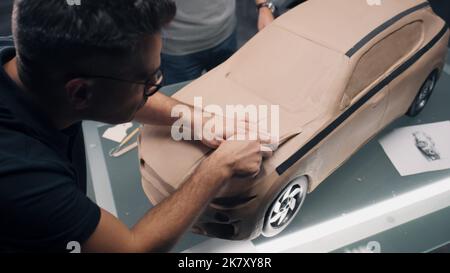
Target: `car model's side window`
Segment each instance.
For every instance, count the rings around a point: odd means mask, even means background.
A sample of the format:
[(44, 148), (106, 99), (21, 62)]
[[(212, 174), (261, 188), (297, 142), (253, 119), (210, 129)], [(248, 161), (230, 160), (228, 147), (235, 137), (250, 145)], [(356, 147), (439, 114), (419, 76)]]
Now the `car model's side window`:
[(347, 86), (344, 99), (349, 103), (355, 97), (378, 79), (395, 64), (415, 51), (423, 39), (423, 25), (422, 21), (416, 21), (405, 26), (392, 33), (380, 41), (368, 50), (360, 59), (356, 66)]

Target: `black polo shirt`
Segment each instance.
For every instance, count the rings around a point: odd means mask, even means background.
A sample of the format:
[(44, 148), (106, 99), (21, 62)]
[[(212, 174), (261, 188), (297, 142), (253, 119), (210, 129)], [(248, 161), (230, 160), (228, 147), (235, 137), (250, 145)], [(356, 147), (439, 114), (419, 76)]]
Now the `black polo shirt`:
[(0, 38), (0, 196), (0, 252), (43, 251), (65, 251), (68, 242), (75, 241), (81, 244), (87, 240), (94, 231), (100, 219), (100, 208), (86, 196), (86, 161), (81, 124), (76, 124), (64, 131), (60, 131), (52, 127), (48, 119), (36, 109), (24, 93), (8, 76), (2, 66), (16, 55), (11, 38)]

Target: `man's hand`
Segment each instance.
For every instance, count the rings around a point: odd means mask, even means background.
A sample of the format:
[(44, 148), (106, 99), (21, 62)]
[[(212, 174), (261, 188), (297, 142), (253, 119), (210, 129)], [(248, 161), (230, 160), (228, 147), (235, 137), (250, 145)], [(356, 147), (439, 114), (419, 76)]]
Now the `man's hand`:
[(272, 155), (270, 151), (266, 152), (261, 150), (261, 143), (259, 140), (253, 141), (248, 141), (231, 140), (227, 141), (224, 141), (219, 147), (209, 158), (210, 161), (215, 162), (218, 166), (225, 164), (226, 168), (230, 171), (232, 175), (249, 176), (256, 176), (260, 172), (262, 160), (263, 157)]
[(274, 21), (274, 17), (270, 9), (266, 7), (263, 7), (259, 9), (259, 15), (258, 22), (257, 27), (258, 25), (258, 30), (260, 31)]
[[(252, 129), (248, 120), (230, 119), (231, 118), (221, 117), (213, 115), (214, 116), (204, 116), (202, 126), (203, 130), (202, 131), (201, 142), (207, 146), (214, 149), (218, 148), (221, 143), (239, 133), (243, 134), (248, 136), (250, 130)], [(257, 128), (256, 126), (253, 127)], [(248, 139), (248, 137), (245, 138)]]
[(241, 139), (252, 140), (258, 139), (265, 143), (270, 144), (275, 141), (276, 142), (278, 140), (273, 139), (269, 132), (263, 131), (260, 130), (258, 124), (250, 121), (247, 119), (241, 119), (235, 118), (233, 119), (225, 117), (213, 116), (203, 117), (202, 134), (201, 138), (202, 143), (211, 148), (215, 149), (226, 140), (230, 139), (236, 135), (240, 135), (245, 136)]

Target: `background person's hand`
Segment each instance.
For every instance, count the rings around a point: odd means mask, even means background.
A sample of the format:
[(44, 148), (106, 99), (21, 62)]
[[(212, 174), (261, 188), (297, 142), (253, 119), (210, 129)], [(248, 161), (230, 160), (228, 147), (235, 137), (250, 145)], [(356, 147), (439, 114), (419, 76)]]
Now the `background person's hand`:
[(258, 25), (258, 31), (260, 31), (268, 25), (274, 21), (274, 17), (270, 9), (266, 8), (261, 8), (259, 11), (259, 15), (258, 22), (257, 27)]

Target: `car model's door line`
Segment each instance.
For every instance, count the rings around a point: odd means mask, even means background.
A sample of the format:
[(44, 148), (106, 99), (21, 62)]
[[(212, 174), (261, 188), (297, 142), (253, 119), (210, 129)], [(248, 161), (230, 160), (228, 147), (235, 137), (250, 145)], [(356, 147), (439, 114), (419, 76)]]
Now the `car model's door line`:
[(373, 98), (371, 102), (370, 101), (370, 105), (373, 109), (374, 108), (378, 107), (380, 103), (388, 94), (389, 93), (377, 93)]
[(396, 78), (414, 64), (428, 51), (448, 32), (448, 26), (445, 24), (443, 28), (439, 32), (429, 43), (419, 50), (416, 53), (370, 90), (360, 99), (352, 105), (330, 124), (286, 160), (276, 168), (277, 173), (281, 175), (316, 146), (318, 144), (330, 134), (346, 120), (363, 105)]

